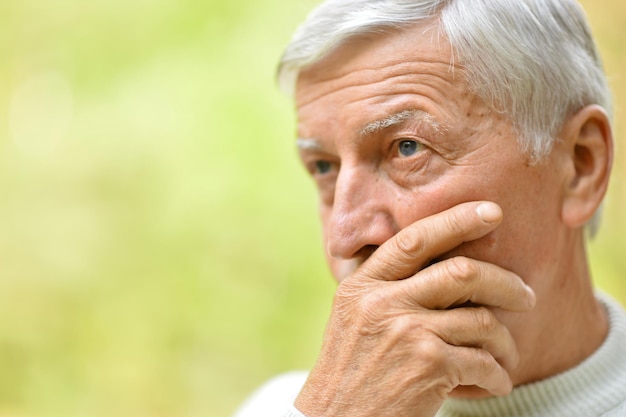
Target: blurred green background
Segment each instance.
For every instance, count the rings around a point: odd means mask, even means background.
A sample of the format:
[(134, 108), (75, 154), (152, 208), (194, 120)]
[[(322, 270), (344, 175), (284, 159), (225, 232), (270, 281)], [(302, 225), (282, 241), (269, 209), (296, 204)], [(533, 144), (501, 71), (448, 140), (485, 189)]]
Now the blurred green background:
[[(291, 102), (278, 93), (273, 79), (275, 64), (291, 34), (315, 1), (189, 0), (3, 0), (0, 7), (0, 417), (104, 416), (153, 417), (229, 416), (250, 391), (279, 371), (310, 368), (317, 352), (334, 288), (322, 258), (313, 187), (296, 161), (293, 141), (294, 123)], [(585, 0), (616, 96), (616, 132), (618, 159), (606, 207), (605, 226), (591, 248), (596, 284), (626, 303), (626, 259), (624, 245), (626, 194), (623, 138), (626, 127), (626, 4), (620, 0)]]

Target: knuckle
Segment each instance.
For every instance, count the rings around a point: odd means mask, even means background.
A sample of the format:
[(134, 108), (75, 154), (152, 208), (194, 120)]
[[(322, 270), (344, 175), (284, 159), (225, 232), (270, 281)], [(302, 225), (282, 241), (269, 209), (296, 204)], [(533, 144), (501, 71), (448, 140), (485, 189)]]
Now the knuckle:
[(428, 369), (430, 370), (429, 373), (442, 372), (447, 366), (447, 358), (441, 345), (444, 342), (439, 339), (433, 338), (423, 338), (417, 347), (418, 353), (421, 363), (426, 364)]
[(498, 381), (498, 387), (500, 390), (504, 386), (508, 385), (505, 380), (506, 371), (498, 363), (493, 356), (482, 350), (477, 351), (478, 358), (477, 359), (480, 372), (485, 380)]
[(374, 291), (364, 295), (364, 296), (359, 299), (358, 305), (358, 309), (362, 315), (370, 317), (374, 317), (386, 310), (387, 306), (387, 300), (384, 294), (379, 291)]
[(391, 340), (412, 339), (416, 329), (419, 325), (408, 315), (404, 314), (394, 318), (395, 319), (391, 320), (388, 326), (388, 330), (389, 336)]
[(396, 250), (404, 257), (411, 260), (419, 253), (423, 252), (425, 244), (423, 239), (419, 236), (414, 234), (404, 233), (399, 233), (394, 240), (394, 245)]
[(454, 368), (445, 348), (443, 341), (437, 338), (423, 338), (417, 346), (415, 354), (417, 367), (416, 373), (422, 381), (426, 380), (431, 381), (432, 384), (440, 386), (442, 392), (448, 392), (457, 384), (454, 372)]
[(492, 374), (497, 371), (496, 367), (494, 366), (495, 362), (492, 356), (485, 351), (481, 349), (474, 349), (474, 362), (475, 370), (480, 378), (484, 378)]
[(461, 256), (457, 256), (446, 261), (445, 264), (447, 275), (457, 281), (461, 285), (466, 285), (474, 280), (479, 275), (479, 268), (476, 262), (473, 261), (466, 257)]
[(485, 337), (493, 333), (498, 327), (498, 323), (493, 313), (488, 308), (484, 307), (477, 307), (471, 309), (473, 317), (473, 322), (475, 323), (475, 327), (481, 337)]

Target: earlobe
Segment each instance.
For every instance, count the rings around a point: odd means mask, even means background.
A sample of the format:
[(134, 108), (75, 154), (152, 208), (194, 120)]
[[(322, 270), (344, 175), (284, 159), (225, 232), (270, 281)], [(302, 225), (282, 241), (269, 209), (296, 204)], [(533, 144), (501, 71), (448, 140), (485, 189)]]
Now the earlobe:
[(568, 120), (562, 132), (564, 143), (568, 148), (569, 165), (574, 169), (566, 185), (562, 209), (562, 218), (565, 224), (572, 228), (580, 228), (590, 221), (598, 209), (607, 190), (613, 156), (613, 143), (611, 125), (606, 111), (598, 105), (591, 105), (583, 108)]

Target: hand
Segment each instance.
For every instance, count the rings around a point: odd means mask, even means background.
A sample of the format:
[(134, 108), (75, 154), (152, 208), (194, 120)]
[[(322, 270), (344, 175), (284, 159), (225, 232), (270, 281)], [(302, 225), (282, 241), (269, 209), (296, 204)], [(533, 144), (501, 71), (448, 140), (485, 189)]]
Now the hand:
[(450, 251), (463, 243), (481, 238), (496, 228), (502, 219), (501, 209), (492, 202), (474, 202), (462, 204), (408, 226), (382, 245), (350, 276), (339, 284), (321, 352), (316, 364), (294, 405), (308, 417), (356, 416), (360, 417), (405, 416), (434, 416), (450, 392), (458, 386), (479, 386), (494, 395), (503, 395), (511, 392), (512, 384), (507, 371), (515, 367), (518, 360), (517, 348), (508, 330), (494, 315), (492, 308), (519, 312), (531, 309), (535, 301), (534, 294), (518, 276), (495, 265), (463, 257), (454, 257), (429, 265), (432, 260)]

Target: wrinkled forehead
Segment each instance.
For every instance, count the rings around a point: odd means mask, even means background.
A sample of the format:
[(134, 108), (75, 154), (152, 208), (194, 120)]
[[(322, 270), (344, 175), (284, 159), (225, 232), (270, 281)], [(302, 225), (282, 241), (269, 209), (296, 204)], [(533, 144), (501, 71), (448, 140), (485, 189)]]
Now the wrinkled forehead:
[[(438, 18), (432, 18), (418, 23), (414, 23), (394, 28), (382, 28), (371, 32), (349, 36), (340, 42), (330, 50), (310, 64), (303, 67), (297, 72), (297, 83), (304, 78), (309, 82), (321, 81), (330, 78), (335, 74), (346, 75), (354, 71), (366, 69), (373, 70), (391, 64), (399, 64), (413, 60), (422, 60), (426, 62), (443, 62), (452, 72), (455, 68), (462, 69), (462, 63), (454, 55), (448, 38), (442, 28)], [(376, 55), (365, 54), (369, 51), (376, 51)]]
[(299, 121), (306, 119), (307, 125), (328, 123), (328, 114), (332, 117), (359, 102), (367, 101), (372, 112), (370, 119), (374, 121), (410, 109), (431, 110), (413, 104), (412, 100), (430, 101), (439, 108), (431, 112), (443, 126), (453, 115), (436, 111), (445, 109), (441, 104), (451, 104), (445, 110), (464, 106), (472, 95), (463, 76), (463, 67), (453, 59), (450, 45), (447, 39), (441, 32), (437, 22), (428, 22), (397, 30), (351, 38), (318, 61), (302, 70), (299, 76), (295, 96)]

